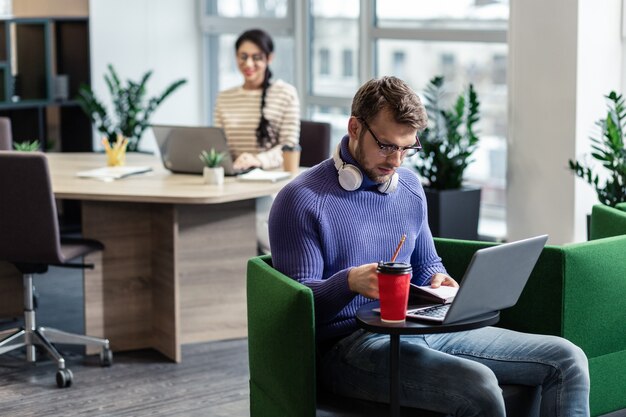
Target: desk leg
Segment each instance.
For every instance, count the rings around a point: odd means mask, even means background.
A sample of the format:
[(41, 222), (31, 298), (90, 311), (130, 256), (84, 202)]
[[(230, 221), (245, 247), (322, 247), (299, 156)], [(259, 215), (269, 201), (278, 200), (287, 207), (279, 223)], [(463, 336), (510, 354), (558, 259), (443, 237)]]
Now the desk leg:
[(392, 334), (390, 336), (390, 395), (391, 417), (400, 417), (400, 404), (399, 397), (400, 379), (399, 368), (400, 346), (400, 335)]
[(182, 361), (181, 344), (243, 337), (247, 335), (245, 279), (247, 260), (256, 254), (255, 208), (254, 200), (208, 205), (186, 205), (98, 202), (83, 202), (83, 235), (99, 240), (106, 245), (97, 263), (102, 267), (85, 271), (85, 317), (87, 334), (109, 338), (113, 350), (130, 350), (152, 347), (178, 363)]
[[(98, 265), (95, 270), (84, 270), (85, 314), (85, 332), (89, 335), (108, 338), (114, 351), (130, 350), (155, 347), (172, 360), (181, 361), (175, 325), (177, 313), (173, 250), (153, 250), (152, 242), (157, 242), (161, 246), (174, 247), (175, 217), (171, 205), (85, 201), (82, 205), (82, 228), (84, 237), (97, 239), (105, 245), (104, 251), (91, 254), (84, 260)], [(172, 318), (167, 333), (168, 349), (163, 349), (163, 324), (158, 335), (160, 343), (155, 343), (156, 337), (153, 324), (158, 315), (167, 315)], [(163, 296), (158, 314), (153, 314), (153, 293)], [(166, 295), (158, 291), (163, 275), (167, 276), (169, 290)], [(159, 256), (158, 274), (153, 274), (153, 257), (166, 253), (163, 257)], [(163, 231), (162, 223), (168, 224), (169, 234)], [(169, 308), (163, 307), (167, 301)]]

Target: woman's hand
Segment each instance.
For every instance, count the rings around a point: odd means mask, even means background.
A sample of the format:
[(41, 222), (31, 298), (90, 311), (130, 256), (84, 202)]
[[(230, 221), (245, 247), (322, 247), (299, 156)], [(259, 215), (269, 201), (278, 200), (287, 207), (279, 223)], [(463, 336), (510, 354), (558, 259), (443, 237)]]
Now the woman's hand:
[(261, 167), (261, 161), (254, 155), (250, 153), (241, 153), (236, 159), (233, 163), (233, 168), (236, 170), (245, 170), (245, 169)]

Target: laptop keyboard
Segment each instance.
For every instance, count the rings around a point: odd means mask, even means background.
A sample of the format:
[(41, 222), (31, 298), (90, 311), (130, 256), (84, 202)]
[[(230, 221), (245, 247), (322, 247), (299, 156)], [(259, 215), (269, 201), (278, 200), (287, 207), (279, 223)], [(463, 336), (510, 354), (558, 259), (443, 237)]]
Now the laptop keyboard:
[(406, 312), (409, 314), (441, 319), (445, 318), (451, 304), (446, 304), (442, 305), (438, 305), (430, 307), (423, 309), (418, 309)]

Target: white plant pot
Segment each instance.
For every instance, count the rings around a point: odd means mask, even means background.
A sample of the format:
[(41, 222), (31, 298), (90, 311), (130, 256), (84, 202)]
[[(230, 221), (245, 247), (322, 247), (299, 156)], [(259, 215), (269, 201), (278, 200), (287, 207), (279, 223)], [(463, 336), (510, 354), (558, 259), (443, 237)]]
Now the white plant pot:
[(222, 167), (208, 168), (210, 167), (204, 167), (203, 172), (203, 176), (205, 184), (214, 185), (223, 185), (224, 181), (224, 168)]

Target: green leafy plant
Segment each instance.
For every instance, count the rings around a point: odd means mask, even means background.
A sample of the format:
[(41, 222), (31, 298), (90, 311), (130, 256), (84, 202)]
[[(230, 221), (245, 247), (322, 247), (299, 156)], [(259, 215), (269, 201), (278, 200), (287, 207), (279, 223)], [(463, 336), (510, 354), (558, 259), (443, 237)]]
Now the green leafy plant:
[(218, 167), (225, 155), (225, 152), (216, 152), (214, 148), (210, 148), (212, 149), (208, 152), (206, 150), (202, 151), (199, 157), (208, 168), (214, 168)]
[(435, 76), (429, 83), (425, 90), (425, 105), (429, 120), (429, 124), (420, 137), (420, 141), (423, 147), (420, 155), (415, 160), (415, 167), (418, 172), (428, 183), (428, 187), (441, 190), (461, 188), (465, 170), (473, 162), (472, 155), (476, 150), (479, 140), (475, 127), (480, 118), (479, 109), (479, 100), (472, 84), (457, 97), (452, 107), (448, 109), (443, 108), (442, 102), (446, 93), (444, 87), (444, 76)]
[(127, 80), (124, 85), (113, 67), (110, 63), (108, 67), (109, 73), (104, 75), (104, 78), (111, 96), (114, 114), (110, 114), (103, 103), (87, 85), (82, 85), (79, 90), (77, 100), (82, 109), (89, 117), (98, 130), (108, 139), (112, 145), (115, 141), (118, 133), (129, 139), (128, 151), (137, 151), (142, 134), (149, 125), (150, 117), (160, 104), (177, 89), (187, 82), (183, 78), (172, 83), (159, 95), (146, 99), (146, 85), (152, 74), (152, 71), (146, 72), (138, 82)]
[(581, 178), (593, 186), (601, 203), (613, 207), (619, 203), (626, 202), (626, 151), (624, 139), (626, 120), (626, 111), (623, 96), (611, 91), (607, 97), (607, 114), (605, 118), (597, 120), (596, 125), (601, 128), (600, 137), (590, 137), (593, 149), (591, 156), (602, 164), (609, 175), (601, 186), (600, 181), (600, 175), (590, 166), (578, 161), (569, 160), (569, 169), (574, 172), (576, 176)]
[(35, 141), (15, 142), (14, 141), (13, 146), (16, 151), (28, 152), (32, 152), (39, 151), (41, 146), (39, 140), (33, 140)]

